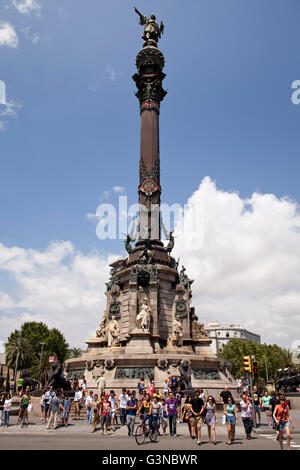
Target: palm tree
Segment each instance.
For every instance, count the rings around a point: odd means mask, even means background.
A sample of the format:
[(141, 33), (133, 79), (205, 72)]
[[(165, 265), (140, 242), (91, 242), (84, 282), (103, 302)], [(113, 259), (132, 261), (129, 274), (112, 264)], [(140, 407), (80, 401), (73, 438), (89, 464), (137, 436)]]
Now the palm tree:
[[(23, 338), (19, 341), (14, 341), (5, 344), (6, 364), (9, 368), (14, 369), (16, 365), (17, 354), (18, 356), (18, 360), (17, 369), (20, 370), (27, 368), (31, 366), (34, 360), (34, 353), (28, 341)], [(19, 350), (19, 356), (18, 353), (18, 348)]]
[(285, 349), (283, 347), (281, 355), (282, 359), (282, 366), (285, 368), (289, 367), (293, 367), (293, 359), (291, 350)]
[(76, 358), (80, 357), (83, 353), (84, 351), (80, 348), (78, 348), (74, 347), (74, 348), (69, 349), (69, 358)]
[(48, 374), (51, 367), (51, 363), (49, 363), (49, 356), (51, 355), (49, 351), (43, 351), (42, 356), (40, 352), (39, 357), (35, 359), (34, 364), (31, 369), (31, 374), (33, 378), (39, 379), (39, 380), (43, 386), (47, 381), (48, 379)]

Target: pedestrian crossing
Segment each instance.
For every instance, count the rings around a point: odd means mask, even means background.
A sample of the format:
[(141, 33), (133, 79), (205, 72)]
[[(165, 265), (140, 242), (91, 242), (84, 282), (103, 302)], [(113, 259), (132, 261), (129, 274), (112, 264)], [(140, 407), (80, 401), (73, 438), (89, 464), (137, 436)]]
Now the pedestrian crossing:
[[(273, 440), (275, 443), (277, 440), (277, 435), (271, 434), (257, 434), (261, 437), (265, 437), (265, 438)], [(291, 443), (290, 446), (292, 448), (296, 448), (294, 449), (300, 450), (300, 444), (295, 444)], [(285, 439), (284, 442), (285, 444)]]

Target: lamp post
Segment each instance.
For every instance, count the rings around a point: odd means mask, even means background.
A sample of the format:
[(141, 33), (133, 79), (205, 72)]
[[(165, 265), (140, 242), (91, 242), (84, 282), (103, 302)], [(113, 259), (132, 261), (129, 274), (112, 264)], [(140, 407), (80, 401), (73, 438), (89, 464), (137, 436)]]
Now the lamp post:
[(266, 357), (265, 355), (263, 356), (265, 361), (266, 375), (266, 381), (268, 381), (269, 380), (268, 375), (268, 371)]
[(40, 363), (39, 366), (39, 373), (38, 377), (40, 386), (41, 388), (40, 376), (41, 370), (41, 366), (42, 356), (43, 348), (45, 344), (46, 343), (42, 342), (40, 343), (41, 347)]
[(17, 390), (16, 387), (16, 379), (18, 363), (19, 357), (19, 353), (21, 342), (21, 328), (20, 330), (18, 343), (17, 350), (17, 355), (15, 367), (14, 378), (14, 388), (15, 394)]

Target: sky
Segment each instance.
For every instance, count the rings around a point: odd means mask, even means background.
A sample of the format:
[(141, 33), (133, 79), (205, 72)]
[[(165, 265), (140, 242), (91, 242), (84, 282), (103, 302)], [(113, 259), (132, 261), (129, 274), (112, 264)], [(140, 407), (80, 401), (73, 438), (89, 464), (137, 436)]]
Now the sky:
[[(222, 324), (240, 324), (260, 335), (262, 341), (287, 347), (300, 338), (300, 293), (299, 142), (300, 106), (292, 102), (293, 82), (300, 79), (299, 62), (299, 24), (300, 3), (296, 0), (186, 0), (150, 0), (100, 2), (96, 0), (0, 0), (0, 350), (11, 331), (26, 321), (43, 321), (62, 330), (71, 346), (84, 347), (85, 340), (94, 335), (105, 307), (105, 283), (109, 275), (108, 263), (125, 254), (123, 240), (98, 239), (95, 214), (101, 201), (117, 204), (119, 194), (127, 195), (129, 204), (137, 202), (140, 118), (132, 75), (136, 72), (135, 57), (142, 46), (142, 28), (133, 9), (134, 5), (145, 15), (156, 14), (158, 21), (163, 20), (165, 27), (159, 46), (166, 59), (164, 87), (168, 93), (161, 106), (160, 139), (162, 201), (169, 204), (191, 202), (203, 206), (203, 235), (191, 248), (178, 230), (174, 252), (193, 279), (193, 304), (202, 323), (217, 320)], [(187, 213), (187, 225), (193, 222)]]

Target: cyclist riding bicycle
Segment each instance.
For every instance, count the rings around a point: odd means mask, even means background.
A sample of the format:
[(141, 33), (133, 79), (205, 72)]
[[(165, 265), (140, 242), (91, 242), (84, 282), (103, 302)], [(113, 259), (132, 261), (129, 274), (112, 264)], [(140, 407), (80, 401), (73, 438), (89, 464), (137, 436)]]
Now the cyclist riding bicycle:
[(141, 420), (144, 424), (145, 424), (148, 419), (149, 422), (149, 419), (152, 414), (152, 405), (150, 395), (151, 394), (147, 393), (139, 408), (138, 413), (140, 414)]

